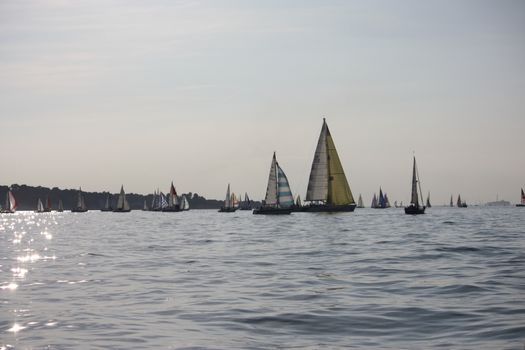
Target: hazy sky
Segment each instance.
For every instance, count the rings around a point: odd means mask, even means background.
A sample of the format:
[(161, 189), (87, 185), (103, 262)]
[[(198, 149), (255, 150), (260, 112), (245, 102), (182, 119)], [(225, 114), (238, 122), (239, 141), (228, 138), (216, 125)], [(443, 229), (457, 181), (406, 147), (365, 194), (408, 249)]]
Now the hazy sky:
[(459, 193), (470, 203), (501, 198), (517, 202), (520, 187), (525, 187), (525, 1), (418, 1), (308, 1), (256, 0), (222, 1), (132, 1), (0, 0), (0, 184), (22, 184), (118, 191), (122, 182), (128, 192), (148, 193), (158, 186), (166, 192), (172, 179), (180, 192), (194, 191), (209, 198), (223, 198), (228, 181), (235, 192), (247, 192), (259, 200), (264, 195), (273, 150), (289, 178), (294, 194), (305, 196), (309, 172), (322, 121), (325, 115), (355, 197), (362, 193), (367, 206), (380, 184), (393, 200), (409, 200), (412, 155), (415, 150), (424, 192), (430, 191), (434, 204), (442, 204)]

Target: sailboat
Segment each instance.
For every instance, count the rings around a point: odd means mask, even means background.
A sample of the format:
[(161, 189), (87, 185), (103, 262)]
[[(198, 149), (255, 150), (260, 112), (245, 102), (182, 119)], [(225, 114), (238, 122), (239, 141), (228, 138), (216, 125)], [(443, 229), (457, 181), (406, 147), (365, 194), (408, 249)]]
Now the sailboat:
[(355, 210), (356, 205), (341, 163), (333, 140), (327, 125), (325, 118), (323, 118), (323, 124), (314, 156), (311, 169), (307, 191), (306, 200), (311, 203), (305, 207), (305, 211), (312, 212), (351, 212)]
[(376, 194), (374, 193), (371, 204), (371, 208), (376, 208), (378, 207), (378, 203)]
[(44, 206), (40, 198), (39, 197), (37, 204), (37, 209), (34, 211), (37, 213), (43, 213), (45, 211)]
[(525, 194), (523, 188), (521, 190), (521, 203), (517, 204), (516, 203), (516, 207), (525, 207)]
[(466, 202), (461, 200), (461, 196), (459, 194), (458, 196), (457, 203), (457, 207), (460, 208), (466, 208), (467, 206)]
[(223, 206), (219, 209), (219, 212), (234, 212), (239, 208), (234, 205), (234, 195), (230, 193), (230, 184), (228, 184), (226, 195)]
[(63, 204), (62, 200), (60, 198), (58, 204), (57, 212), (62, 212), (64, 211)]
[(51, 212), (52, 210), (52, 205), (51, 200), (49, 194), (46, 199), (46, 204), (44, 208), (44, 212)]
[(384, 195), (381, 187), (380, 187), (378, 199), (377, 197), (375, 206), (372, 206), (372, 208), (380, 209), (384, 209), (387, 208), (387, 199), (386, 195)]
[(430, 193), (429, 191), (427, 197), (426, 202), (426, 206), (427, 208), (431, 208), (432, 207), (430, 201)]
[(116, 207), (113, 211), (114, 212), (129, 212), (131, 211), (130, 206), (126, 198), (125, 191), (124, 193), (123, 185), (121, 185), (121, 189), (119, 195)]
[(80, 187), (77, 196), (77, 201), (76, 206), (74, 206), (71, 210), (71, 212), (87, 212), (88, 209), (87, 208), (85, 202), (84, 196), (81, 189)]
[(180, 210), (182, 211), (186, 211), (190, 210), (190, 207), (189, 202), (186, 196), (186, 195), (183, 194), (180, 201)]
[(0, 213), (15, 213), (17, 206), (17, 202), (11, 190), (7, 190), (9, 191), (6, 194), (5, 206), (0, 211)]
[(144, 211), (148, 211), (150, 210), (147, 204), (147, 200), (145, 198), (144, 201), (143, 209), (142, 210)]
[(177, 193), (173, 184), (173, 182), (171, 182), (170, 191), (167, 197), (167, 205), (162, 207), (162, 211), (165, 212), (178, 212), (182, 209), (181, 208), (177, 194)]
[[(409, 206), (405, 208), (405, 213), (413, 215), (418, 214), (424, 214), (426, 208), (423, 204), (423, 199), (422, 194), (419, 177), (417, 169), (416, 160), (414, 155), (413, 162), (413, 169), (411, 197), (411, 202)], [(418, 187), (419, 189), (419, 194), (421, 198), (419, 198), (418, 193)], [(421, 206), (419, 200), (419, 199), (421, 199)]]
[(361, 194), (359, 194), (358, 202), (357, 207), (358, 208), (364, 208), (363, 200)]
[(240, 210), (252, 210), (252, 202), (248, 196), (246, 192), (245, 193), (244, 199), (241, 203), (240, 206)]
[(105, 206), (100, 210), (104, 212), (109, 212), (113, 211), (113, 209), (111, 203), (111, 197), (109, 193), (108, 193), (106, 197)]
[(253, 214), (269, 214), (273, 215), (284, 214), (289, 214), (292, 212), (292, 208), (294, 204), (294, 200), (291, 191), (286, 175), (276, 160), (276, 156), (274, 152), (270, 169), (266, 193), (265, 199), (261, 207), (253, 210)]
[(449, 206), (452, 207), (454, 206), (453, 201), (453, 196), (451, 195)]

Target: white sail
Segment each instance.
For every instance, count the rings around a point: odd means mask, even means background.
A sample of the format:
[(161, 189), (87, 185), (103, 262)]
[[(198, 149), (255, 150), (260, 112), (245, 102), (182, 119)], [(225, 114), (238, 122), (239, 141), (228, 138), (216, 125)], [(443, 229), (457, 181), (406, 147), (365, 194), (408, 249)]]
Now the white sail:
[(232, 206), (231, 203), (230, 185), (231, 184), (228, 184), (226, 195), (224, 203), (224, 207), (227, 208), (231, 207)]
[(306, 201), (326, 201), (328, 193), (328, 172), (327, 145), (326, 139), (327, 135), (327, 126), (325, 121), (323, 119), (323, 124), (316, 149), (313, 160), (309, 180), (306, 197)]
[(188, 210), (190, 209), (190, 205), (188, 200), (186, 196), (183, 197), (184, 203), (184, 207), (185, 209), (183, 210)]
[(6, 208), (9, 208), (10, 211), (13, 212), (15, 211), (17, 207), (17, 203), (15, 198), (12, 192), (9, 190), (7, 195), (8, 201), (8, 205), (7, 203)]
[(265, 206), (275, 206), (278, 204), (277, 183), (277, 170), (275, 153), (274, 153), (270, 169), (267, 188), (265, 199)]
[(79, 190), (77, 198), (77, 208), (82, 208), (82, 210), (85, 206), (84, 199), (83, 197), (81, 188), (79, 188)]
[(108, 210), (110, 209), (110, 195), (108, 194), (106, 198), (105, 209)]
[(64, 210), (63, 205), (63, 203), (61, 199), (59, 199), (58, 206), (58, 211), (60, 212)]
[(129, 202), (127, 201), (125, 193), (122, 184), (121, 188), (117, 203), (117, 210), (125, 211), (129, 211), (130, 209)]
[(40, 198), (39, 197), (37, 204), (37, 212), (44, 212), (44, 207), (42, 202)]

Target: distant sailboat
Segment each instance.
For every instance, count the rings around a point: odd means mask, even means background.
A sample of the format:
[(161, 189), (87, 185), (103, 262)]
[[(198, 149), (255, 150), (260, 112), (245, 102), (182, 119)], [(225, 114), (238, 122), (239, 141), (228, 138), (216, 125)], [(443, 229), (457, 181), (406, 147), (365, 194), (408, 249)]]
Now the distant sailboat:
[(244, 199), (240, 204), (240, 210), (251, 210), (253, 209), (252, 202), (248, 196), (246, 192), (245, 193)]
[(253, 214), (269, 214), (273, 215), (280, 214), (291, 214), (294, 202), (288, 180), (284, 172), (276, 160), (276, 156), (274, 152), (270, 169), (265, 199), (263, 205), (259, 208), (253, 210)]
[(372, 207), (378, 209), (383, 209), (387, 208), (387, 198), (383, 193), (382, 189), (380, 186), (379, 195), (376, 201), (376, 205)]
[(188, 200), (186, 196), (186, 195), (183, 194), (180, 201), (181, 202), (180, 206), (181, 204), (180, 210), (182, 211), (186, 211), (190, 210), (190, 205)]
[(62, 212), (64, 211), (63, 204), (62, 200), (60, 198), (58, 204), (57, 212)]
[[(411, 196), (411, 202), (409, 206), (405, 208), (405, 213), (413, 215), (418, 214), (424, 214), (425, 210), (421, 189), (419, 177), (417, 169), (416, 160), (414, 156), (413, 163), (413, 170)], [(419, 194), (422, 198), (419, 198), (418, 193), (418, 187), (419, 189)], [(419, 199), (421, 199), (421, 206), (419, 200)]]
[(525, 207), (525, 194), (523, 188), (521, 190), (521, 203), (515, 205), (518, 207)]
[(129, 203), (127, 200), (126, 195), (123, 188), (123, 186), (122, 184), (118, 199), (116, 207), (113, 211), (114, 212), (129, 212), (131, 211)]
[(305, 207), (305, 211), (312, 212), (351, 212), (355, 210), (356, 205), (331, 135), (326, 122), (323, 117), (323, 123), (311, 168), (306, 198), (311, 204)]
[(451, 194), (449, 206), (452, 207), (454, 206), (453, 201), (453, 197)]
[(52, 205), (51, 200), (49, 194), (46, 199), (46, 204), (44, 208), (44, 212), (51, 212), (52, 210)]
[(378, 204), (377, 197), (375, 193), (374, 193), (371, 204), (371, 208), (377, 208)]
[(35, 212), (39, 213), (43, 213), (45, 211), (44, 206), (40, 198), (39, 198), (37, 203), (37, 207), (35, 211)]
[(6, 194), (5, 206), (0, 211), (0, 213), (15, 213), (16, 211), (17, 206), (17, 202), (11, 190), (7, 190), (9, 191)]
[(111, 195), (108, 193), (106, 197), (105, 206), (100, 210), (104, 212), (109, 212), (113, 211), (113, 209), (111, 203)]
[(360, 193), (358, 200), (357, 208), (364, 208), (363, 200), (361, 195)]
[(77, 199), (76, 206), (75, 206), (70, 210), (73, 212), (87, 212), (87, 205), (86, 207), (84, 196), (80, 187), (77, 195)]
[(429, 191), (427, 197), (426, 202), (426, 206), (427, 208), (431, 208), (432, 207), (430, 201), (430, 193)]
[(147, 204), (147, 200), (145, 198), (144, 201), (143, 209), (142, 210), (144, 211), (148, 211), (150, 210)]
[(171, 182), (170, 191), (167, 197), (167, 205), (163, 207), (162, 206), (162, 211), (165, 212), (178, 212), (181, 210), (181, 206), (179, 202), (179, 197), (178, 199), (177, 193), (173, 184), (173, 182)]
[(234, 205), (234, 195), (230, 193), (230, 184), (228, 184), (226, 195), (223, 206), (219, 209), (219, 212), (234, 212), (239, 208), (235, 206)]
[(457, 207), (460, 208), (466, 208), (467, 206), (466, 202), (461, 200), (461, 196), (459, 194), (458, 196), (457, 203)]

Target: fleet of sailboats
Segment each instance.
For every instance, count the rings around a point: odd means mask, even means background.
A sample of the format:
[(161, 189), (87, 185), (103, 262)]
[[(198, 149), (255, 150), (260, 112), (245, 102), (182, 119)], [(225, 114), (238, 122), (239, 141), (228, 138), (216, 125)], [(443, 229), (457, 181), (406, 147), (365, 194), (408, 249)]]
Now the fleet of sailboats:
[(288, 180), (284, 172), (277, 162), (275, 152), (274, 152), (270, 169), (266, 193), (265, 199), (261, 207), (253, 210), (253, 214), (268, 214), (272, 215), (289, 214), (292, 212), (294, 201), (289, 184)]
[(356, 205), (340, 160), (332, 137), (326, 122), (325, 118), (323, 118), (323, 123), (312, 163), (307, 191), (306, 198), (310, 205), (305, 206), (304, 212), (351, 212), (355, 210)]

